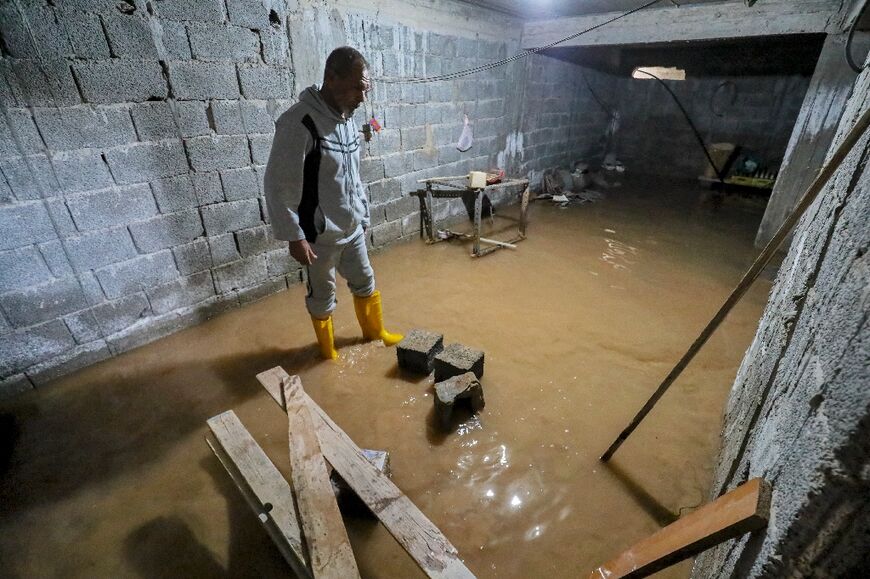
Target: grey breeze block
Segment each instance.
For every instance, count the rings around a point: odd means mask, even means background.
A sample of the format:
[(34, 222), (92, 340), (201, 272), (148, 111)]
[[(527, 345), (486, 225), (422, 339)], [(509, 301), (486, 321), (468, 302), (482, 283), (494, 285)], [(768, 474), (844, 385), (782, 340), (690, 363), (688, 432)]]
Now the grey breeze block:
[(477, 412), (483, 408), (485, 404), (482, 386), (473, 372), (467, 372), (460, 375), (451, 377), (435, 384), (435, 394), (434, 401), (435, 411), (442, 429), (448, 430), (450, 426), (452, 413), (457, 403), (467, 400), (472, 412)]
[(484, 352), (470, 348), (461, 344), (450, 344), (434, 357), (435, 382), (441, 382), (448, 378), (469, 372), (473, 372), (478, 379), (482, 378), (484, 370)]
[(403, 339), (397, 346), (397, 355), (399, 367), (411, 372), (427, 375), (433, 371), (433, 363), (435, 356), (443, 350), (443, 334), (439, 334), (420, 329), (413, 329), (406, 333)]

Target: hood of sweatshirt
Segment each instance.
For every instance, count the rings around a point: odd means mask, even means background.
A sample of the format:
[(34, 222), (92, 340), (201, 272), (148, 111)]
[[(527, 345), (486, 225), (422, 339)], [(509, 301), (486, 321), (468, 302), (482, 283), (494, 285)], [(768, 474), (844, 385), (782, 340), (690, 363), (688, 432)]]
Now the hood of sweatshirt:
[(325, 102), (321, 94), (319, 85), (312, 85), (304, 90), (301, 94), (299, 100), (312, 108), (320, 114), (341, 123), (347, 122), (340, 113), (336, 111)]

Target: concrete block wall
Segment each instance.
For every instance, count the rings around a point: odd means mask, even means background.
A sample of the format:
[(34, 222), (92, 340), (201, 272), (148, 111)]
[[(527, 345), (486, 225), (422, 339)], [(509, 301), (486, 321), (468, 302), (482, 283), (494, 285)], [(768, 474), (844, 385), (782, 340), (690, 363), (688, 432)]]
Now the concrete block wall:
[[(711, 499), (751, 478), (763, 477), (773, 485), (768, 529), (731, 540), (697, 557), (693, 578), (864, 577), (870, 567), (870, 422), (870, 254), (870, 171), (867, 164), (870, 136), (864, 134), (797, 226), (791, 246), (778, 274), (756, 334), (742, 362), (726, 408), (719, 459), (715, 469)], [(870, 71), (865, 70), (857, 80), (826, 158), (830, 158), (858, 118), (870, 105)]]
[[(299, 282), (301, 273), (284, 246), (273, 241), (262, 199), (262, 178), (272, 141), (274, 121), (306, 86), (320, 81), (324, 56), (337, 45), (354, 44), (368, 56), (376, 82), (371, 101), (356, 116), (357, 125), (375, 116), (384, 128), (364, 149), (362, 168), (372, 204), (371, 246), (376, 249), (419, 234), (418, 202), (407, 196), (420, 178), (504, 167), (514, 176), (532, 167), (532, 157), (522, 155), (522, 132), (530, 132), (543, 148), (559, 123), (569, 122), (571, 101), (562, 101), (554, 88), (547, 94), (559, 111), (536, 110), (527, 121), (521, 102), (527, 64), (519, 63), (451, 81), (420, 84), (389, 83), (383, 77), (430, 76), (482, 65), (518, 51), (521, 25), (507, 16), (456, 2), (355, 2), (354, 7), (311, 0), (151, 0), (73, 0), (61, 2), (34, 0), (0, 5), (2, 119), (0, 123), (0, 254), (0, 396), (37, 388), (64, 374), (122, 352)], [(466, 113), (474, 127), (474, 146), (466, 153), (455, 149)], [(437, 205), (439, 219), (463, 214), (459, 200)], [(556, 163), (556, 148), (533, 150)], [(573, 65), (557, 64), (569, 76)]]
[[(682, 102), (706, 143), (730, 142), (752, 150), (778, 168), (781, 162), (793, 127), (809, 84), (809, 77), (796, 76), (689, 77), (684, 81), (665, 81)], [(632, 172), (694, 178), (702, 174), (707, 166), (706, 158), (689, 126), (666, 90), (654, 79), (618, 78), (609, 98), (613, 98), (621, 118), (612, 149)]]

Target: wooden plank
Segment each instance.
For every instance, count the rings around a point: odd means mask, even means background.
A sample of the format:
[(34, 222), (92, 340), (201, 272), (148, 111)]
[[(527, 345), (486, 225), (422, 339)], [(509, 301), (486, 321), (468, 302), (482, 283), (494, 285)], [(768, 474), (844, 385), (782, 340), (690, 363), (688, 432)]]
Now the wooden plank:
[(360, 576), (329, 477), (327, 466), (322, 454), (309, 409), (305, 399), (301, 381), (298, 376), (287, 376), (282, 382), (289, 428), (289, 450), (292, 481), (296, 494), (302, 526), (309, 552), (311, 569), (316, 579), (325, 578), (343, 579)]
[[(457, 550), (440, 531), (395, 485), (388, 477), (376, 469), (362, 454), (361, 450), (308, 395), (304, 393), (320, 443), (321, 449), (325, 458), (372, 511), (392, 535), (409, 554), (427, 576), (435, 578), (473, 578), (474, 576), (459, 558)], [(290, 377), (280, 366), (256, 375), (258, 380), (277, 403), (283, 408), (282, 381)]]
[(762, 479), (757, 478), (749, 481), (634, 545), (616, 558), (599, 567), (589, 575), (590, 579), (612, 579), (645, 577), (725, 541), (749, 532), (765, 528), (768, 520), (770, 493), (769, 485)]
[[(847, 35), (828, 35), (822, 50), (788, 143), (780, 170), (756, 236), (755, 245), (760, 248), (767, 244), (798, 202), (800, 195), (814, 178), (823, 165), (847, 101), (851, 94), (856, 75), (843, 56)], [(867, 34), (860, 33), (855, 36), (854, 51), (858, 55), (867, 53)]]
[(291, 487), (231, 410), (207, 420), (214, 439), (207, 438), (207, 442), (262, 523), (283, 556), (297, 575), (302, 578), (312, 578), (308, 568)]
[[(819, 33), (841, 33), (846, 29), (854, 14), (854, 5), (850, 2), (833, 2), (829, 0), (766, 0), (748, 8), (741, 0), (721, 3), (672, 6), (665, 3), (635, 13), (558, 45), (562, 47), (575, 46), (634, 45), (680, 41), (695, 41), (780, 35)], [(521, 46), (525, 49), (539, 48), (609, 20), (620, 14), (616, 12), (604, 13), (529, 22), (525, 24)]]

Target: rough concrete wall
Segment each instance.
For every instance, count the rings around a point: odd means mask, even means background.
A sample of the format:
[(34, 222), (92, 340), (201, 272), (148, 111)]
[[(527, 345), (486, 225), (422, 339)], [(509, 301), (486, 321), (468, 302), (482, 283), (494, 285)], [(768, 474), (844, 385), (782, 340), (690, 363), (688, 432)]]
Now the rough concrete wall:
[[(868, 137), (864, 136), (800, 222), (787, 256), (780, 269), (756, 335), (742, 362), (726, 409), (721, 451), (714, 481), (713, 497), (752, 477), (763, 477), (773, 484), (770, 522), (766, 531), (731, 541), (697, 558), (694, 577), (831, 577), (864, 576), (870, 565), (870, 431), (870, 221), (870, 171), (867, 166)], [(870, 72), (864, 72), (858, 79), (839, 126), (828, 159), (862, 111), (870, 107)]]
[[(690, 77), (683, 81), (665, 81), (682, 102), (706, 143), (729, 142), (748, 148), (778, 167), (782, 158), (810, 80), (801, 76), (779, 77), (762, 76), (748, 77)], [(689, 126), (666, 90), (655, 80), (621, 78), (615, 91), (621, 120), (613, 149), (631, 172), (695, 178), (703, 173), (707, 166), (706, 158)]]
[(603, 157), (605, 144), (604, 135), (610, 120), (610, 115), (595, 100), (589, 85), (600, 99), (613, 92), (614, 77), (576, 64), (536, 54), (525, 62), (527, 82), (524, 87), (522, 130), (514, 139), (514, 150), (519, 157), (520, 172), (537, 171), (555, 167), (571, 169), (575, 161), (596, 162)]
[[(518, 50), (521, 25), (501, 14), (450, 1), (346, 0), (72, 0), (61, 2), (17, 0), (0, 5), (2, 119), (0, 126), (0, 300), (0, 395), (19, 393), (300, 281), (299, 268), (272, 238), (262, 200), (262, 175), (271, 145), (274, 121), (304, 87), (320, 80), (322, 63), (331, 48), (346, 43), (359, 47), (370, 59), (377, 86), (370, 102), (356, 117), (359, 124), (374, 114), (384, 128), (365, 149), (362, 169), (372, 203), (371, 246), (379, 247), (417, 234), (419, 217), (417, 201), (406, 196), (420, 178), (505, 167), (512, 175), (523, 169), (518, 151), (524, 61), (453, 81), (424, 84), (388, 84), (382, 77), (438, 75), (494, 61)], [(464, 154), (455, 148), (466, 112), (474, 125), (474, 147)], [(465, 212), (459, 200), (436, 206), (440, 219)], [(563, 122), (560, 117), (542, 115), (525, 123), (524, 130), (535, 132), (537, 123)]]

